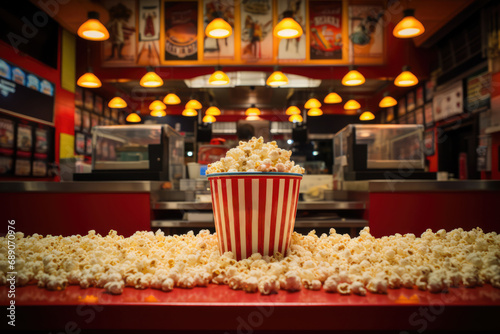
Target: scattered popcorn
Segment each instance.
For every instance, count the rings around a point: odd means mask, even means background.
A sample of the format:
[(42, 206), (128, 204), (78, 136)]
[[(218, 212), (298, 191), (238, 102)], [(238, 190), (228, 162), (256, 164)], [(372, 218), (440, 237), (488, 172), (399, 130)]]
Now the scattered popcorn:
[[(103, 288), (111, 294), (121, 294), (125, 286), (141, 289), (152, 288), (170, 292), (174, 287), (185, 288), (203, 287), (211, 283), (228, 285), (232, 289), (253, 293), (258, 291), (264, 295), (276, 293), (280, 290), (298, 291), (302, 288), (344, 294), (366, 295), (367, 291), (374, 293), (387, 293), (387, 289), (416, 288), (434, 293), (439, 293), (458, 286), (473, 287), (489, 284), (500, 289), (500, 237), (496, 232), (484, 233), (480, 228), (469, 231), (458, 229), (447, 232), (443, 230), (433, 233), (429, 230), (423, 233), (420, 238), (412, 234), (390, 236), (377, 239), (370, 235), (369, 228), (364, 228), (358, 238), (337, 234), (333, 228), (328, 235), (317, 236), (313, 230), (307, 235), (293, 233), (290, 248), (285, 255), (278, 253), (271, 257), (256, 253), (244, 260), (236, 261), (233, 253), (219, 254), (217, 236), (204, 229), (197, 235), (191, 232), (183, 235), (165, 236), (163, 232), (138, 232), (127, 239), (112, 231), (104, 237), (91, 231), (85, 236), (78, 235), (67, 237), (16, 234), (17, 253), (16, 264), (16, 285), (36, 284), (41, 288), (52, 290), (64, 290), (67, 285), (78, 285), (82, 288), (96, 287)], [(7, 256), (8, 252), (6, 237), (0, 237), (0, 285), (5, 285), (8, 268)], [(241, 150), (243, 156), (254, 148), (249, 147)], [(267, 160), (275, 158), (274, 152)]]
[(219, 161), (209, 164), (207, 169), (206, 174), (230, 172), (287, 172), (304, 174), (305, 170), (301, 167), (290, 160), (292, 152), (278, 148), (275, 141), (264, 143), (262, 137), (256, 138), (254, 137), (247, 142), (241, 140), (238, 147), (230, 149), (226, 154), (226, 156)]

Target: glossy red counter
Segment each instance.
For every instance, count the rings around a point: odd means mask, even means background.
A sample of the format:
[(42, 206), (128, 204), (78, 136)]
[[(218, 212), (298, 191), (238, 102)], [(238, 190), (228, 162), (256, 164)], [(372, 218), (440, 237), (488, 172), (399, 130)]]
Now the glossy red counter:
[[(85, 290), (72, 285), (62, 292), (51, 292), (31, 286), (16, 289), (16, 329), (59, 330), (73, 332), (77, 329), (151, 330), (234, 331), (245, 333), (281, 330), (289, 332), (298, 331), (381, 331), (385, 333), (392, 331), (413, 331), (417, 332), (446, 330), (477, 331), (500, 331), (500, 290), (488, 286), (472, 289), (460, 288), (450, 289), (449, 293), (435, 294), (414, 289), (389, 290), (388, 296), (368, 293), (366, 297), (352, 295), (346, 296), (318, 291), (303, 290), (293, 293), (282, 291), (277, 295), (265, 296), (230, 290), (227, 286), (210, 285), (206, 288), (197, 288), (189, 290), (177, 289), (168, 293), (153, 289), (137, 290), (127, 287), (122, 295), (116, 296), (105, 293), (104, 289), (90, 288)], [(3, 285), (0, 289), (0, 304), (7, 305), (7, 288)], [(0, 328), (7, 328), (6, 321), (2, 321)]]

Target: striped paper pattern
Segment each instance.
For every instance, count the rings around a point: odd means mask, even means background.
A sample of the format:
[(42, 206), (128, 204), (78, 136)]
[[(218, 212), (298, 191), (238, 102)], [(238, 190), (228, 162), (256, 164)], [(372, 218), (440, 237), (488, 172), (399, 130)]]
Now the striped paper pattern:
[(293, 175), (238, 175), (208, 177), (211, 189), (215, 225), (221, 254), (231, 250), (238, 260), (245, 259), (255, 253), (272, 256), (276, 252), (286, 254), (294, 228), (301, 176)]

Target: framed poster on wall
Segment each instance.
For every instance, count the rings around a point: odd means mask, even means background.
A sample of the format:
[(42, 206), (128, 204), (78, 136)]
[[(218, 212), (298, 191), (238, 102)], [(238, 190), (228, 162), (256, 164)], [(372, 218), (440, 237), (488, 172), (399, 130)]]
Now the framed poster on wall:
[(163, 13), (164, 17), (164, 42), (161, 47), (164, 61), (191, 60), (195, 61), (198, 60), (198, 1), (165, 1)]
[(139, 3), (138, 27), (137, 64), (144, 66), (154, 66), (160, 64), (160, 40), (161, 18), (161, 7), (160, 0), (141, 0)]
[(273, 60), (273, 0), (248, 0), (240, 2), (240, 15), (241, 37), (241, 60), (245, 62), (269, 62)]
[(426, 127), (430, 127), (433, 126), (434, 122), (433, 110), (433, 106), (432, 102), (429, 102), (425, 104), (424, 109), (424, 115), (425, 125)]
[(310, 60), (343, 60), (343, 46), (347, 41), (344, 40), (343, 21), (343, 1), (317, 1), (311, 0), (309, 3), (309, 26), (310, 42), (309, 46)]
[(216, 39), (208, 37), (204, 34), (203, 55), (204, 60), (235, 59), (235, 35), (234, 31), (235, 27), (235, 0), (203, 0), (203, 31), (205, 31), (206, 26), (214, 19), (220, 17), (224, 19), (233, 29), (233, 34), (227, 38), (221, 39)]
[(434, 129), (429, 129), (424, 132), (424, 152), (426, 156), (431, 156), (435, 154), (435, 143), (434, 136), (435, 138)]
[(306, 1), (301, 1), (277, 0), (277, 8), (278, 16), (277, 21), (280, 22), (285, 16), (287, 17), (291, 16), (294, 20), (300, 24), (304, 32), (299, 38), (289, 39), (283, 39), (277, 40), (278, 45), (278, 60), (306, 60), (306, 43), (307, 39), (306, 34), (306, 22), (307, 18), (306, 13)]
[(366, 63), (373, 64), (384, 64), (384, 24), (383, 20), (384, 16), (384, 2), (374, 3), (371, 5), (349, 5), (349, 41), (350, 41), (355, 64), (362, 64)]

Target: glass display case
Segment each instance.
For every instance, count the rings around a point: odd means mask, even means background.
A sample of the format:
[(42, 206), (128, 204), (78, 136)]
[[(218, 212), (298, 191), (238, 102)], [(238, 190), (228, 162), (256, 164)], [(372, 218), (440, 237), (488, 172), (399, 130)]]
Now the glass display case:
[(167, 125), (119, 125), (117, 126), (97, 126), (92, 129), (92, 171), (93, 179), (112, 180), (167, 180), (177, 184), (179, 180), (185, 177), (184, 154), (184, 137)]
[(423, 179), (436, 177), (430, 173), (424, 173), (425, 167), (425, 157), (423, 147), (423, 126), (415, 124), (411, 125), (387, 124), (350, 124), (337, 133), (334, 137), (334, 174), (346, 180), (386, 179), (389, 171), (400, 173), (404, 169), (404, 178)]

